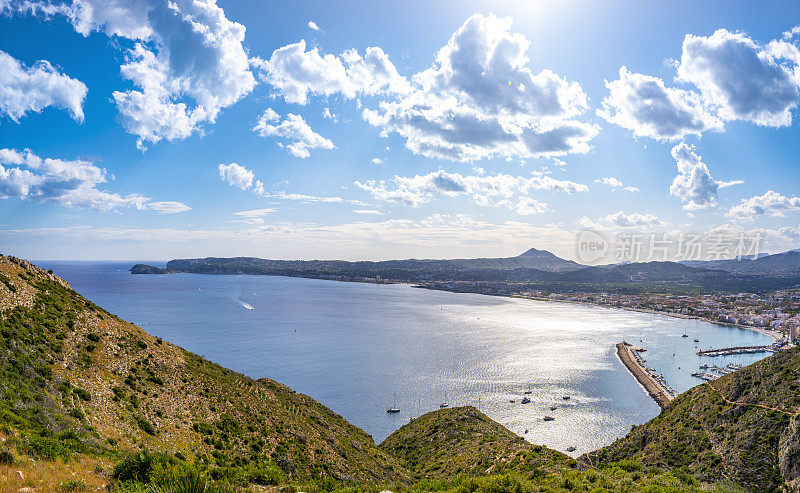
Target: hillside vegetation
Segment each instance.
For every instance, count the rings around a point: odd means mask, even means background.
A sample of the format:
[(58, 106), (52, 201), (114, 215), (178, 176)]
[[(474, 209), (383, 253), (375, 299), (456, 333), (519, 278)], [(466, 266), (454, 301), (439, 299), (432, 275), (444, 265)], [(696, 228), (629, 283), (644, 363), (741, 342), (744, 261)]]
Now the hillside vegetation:
[(583, 457), (587, 461), (613, 462), (625, 459), (634, 459), (645, 464), (669, 469), (680, 468), (705, 481), (726, 478), (753, 491), (778, 491), (785, 483), (794, 490), (800, 489), (800, 350), (792, 349), (772, 356), (715, 381), (694, 388), (680, 395), (658, 416), (611, 445)]
[(268, 379), (253, 380), (222, 367), (149, 334), (99, 308), (70, 289), (66, 283), (24, 261), (0, 258), (0, 300), (4, 309), (0, 321), (0, 418), (0, 432), (8, 436), (16, 449), (35, 458), (68, 460), (77, 453), (101, 453), (113, 450), (157, 450), (208, 465), (218, 477), (247, 465), (262, 482), (329, 477), (344, 481), (401, 482), (407, 479), (407, 471), (392, 457), (378, 448), (368, 435), (311, 398)]

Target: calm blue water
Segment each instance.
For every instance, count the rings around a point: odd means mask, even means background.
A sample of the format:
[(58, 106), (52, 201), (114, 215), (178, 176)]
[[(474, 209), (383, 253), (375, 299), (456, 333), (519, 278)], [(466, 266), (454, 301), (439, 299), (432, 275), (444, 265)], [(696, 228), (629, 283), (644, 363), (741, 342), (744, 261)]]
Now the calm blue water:
[[(574, 456), (607, 444), (658, 414), (659, 409), (617, 359), (613, 345), (624, 339), (647, 348), (647, 364), (663, 373), (672, 387), (682, 391), (702, 382), (689, 374), (701, 364), (749, 363), (766, 355), (699, 359), (693, 338), (698, 335), (702, 348), (771, 343), (771, 338), (751, 331), (656, 315), (586, 306), (424, 290), (404, 285), (378, 285), (267, 276), (131, 275), (127, 270), (133, 263), (39, 262), (40, 266), (52, 269), (93, 302), (152, 333), (222, 365), (255, 378), (269, 377), (315, 398), (380, 441), (413, 417), (434, 409), (445, 400), (452, 406), (471, 404), (530, 441), (562, 450), (576, 445)], [(519, 404), (524, 390), (530, 390), (531, 404)], [(402, 412), (390, 416), (384, 410), (395, 404)], [(544, 414), (555, 416), (555, 421), (543, 422)]]

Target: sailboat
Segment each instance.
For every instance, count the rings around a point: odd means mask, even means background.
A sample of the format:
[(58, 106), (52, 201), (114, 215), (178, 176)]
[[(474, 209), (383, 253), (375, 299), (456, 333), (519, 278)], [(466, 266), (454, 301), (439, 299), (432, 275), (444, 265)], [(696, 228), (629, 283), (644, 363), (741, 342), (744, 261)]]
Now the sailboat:
[(697, 333), (696, 336), (693, 341), (696, 343), (699, 343), (699, 333)]
[(445, 401), (440, 404), (440, 408), (445, 408), (449, 407), (449, 405), (447, 401), (447, 394), (445, 394)]
[(683, 336), (682, 334), (682, 338), (687, 338), (688, 336), (686, 332), (686, 331), (685, 329)]
[(394, 402), (393, 406), (386, 409), (386, 412), (389, 413), (399, 413), (401, 409), (396, 406), (396, 392), (394, 395)]

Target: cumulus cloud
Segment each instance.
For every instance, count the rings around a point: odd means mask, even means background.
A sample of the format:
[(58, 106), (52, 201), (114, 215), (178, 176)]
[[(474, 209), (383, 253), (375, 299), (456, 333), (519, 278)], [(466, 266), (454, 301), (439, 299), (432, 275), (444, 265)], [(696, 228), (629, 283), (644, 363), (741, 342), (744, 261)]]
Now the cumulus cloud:
[(227, 165), (223, 164), (218, 164), (218, 169), (221, 179), (230, 185), (245, 190), (249, 190), (253, 188), (263, 190), (263, 185), (260, 181), (256, 180), (252, 171), (236, 163), (231, 163)]
[[(279, 122), (280, 116), (269, 107), (260, 117), (256, 125), (252, 130), (262, 137), (270, 136), (284, 138), (290, 142), (285, 146), (293, 156), (301, 158), (306, 158), (310, 156), (310, 150), (319, 148), (324, 149), (335, 149), (334, 143), (314, 132), (300, 115), (289, 113), (285, 119)], [(283, 147), (283, 143), (278, 144)]]
[(450, 173), (440, 170), (426, 174), (410, 177), (394, 176), (390, 182), (370, 180), (363, 182), (356, 181), (355, 185), (368, 192), (377, 200), (399, 203), (413, 207), (419, 207), (438, 196), (454, 197), (463, 195), (470, 196), (475, 203), (484, 206), (505, 207), (524, 215), (545, 212), (547, 205), (524, 195), (533, 190), (546, 190), (570, 193), (587, 191), (586, 185), (564, 180), (557, 180), (538, 172), (534, 173), (529, 177), (517, 177), (501, 174), (491, 176), (479, 175), (462, 175), (458, 173)]
[(338, 56), (330, 54), (321, 55), (317, 48), (306, 50), (307, 46), (304, 39), (296, 43), (284, 46), (275, 50), (268, 61), (253, 57), (251, 63), (260, 71), (260, 77), (275, 88), (277, 96), (282, 96), (287, 102), (306, 105), (310, 95), (323, 96), (338, 95), (350, 99), (363, 95), (374, 95), (380, 93), (403, 93), (409, 91), (409, 82), (400, 75), (386, 53), (379, 47), (368, 47), (363, 56), (353, 49), (348, 50)]
[(686, 204), (682, 207), (687, 210), (695, 210), (716, 206), (716, 197), (719, 189), (729, 186), (744, 183), (740, 181), (721, 182), (713, 179), (706, 165), (695, 151), (695, 147), (682, 142), (672, 148), (671, 153), (677, 164), (678, 174), (674, 179), (670, 188), (670, 194), (679, 198)]
[(437, 54), (433, 66), (413, 76), (414, 90), (395, 100), (382, 101), (377, 110), (366, 108), (362, 115), (368, 123), (381, 129), (383, 136), (396, 132), (406, 140), (406, 147), (416, 154), (460, 161), (471, 161), (498, 156), (509, 159), (582, 153), (589, 151), (589, 141), (598, 133), (598, 127), (575, 119), (587, 109), (587, 97), (578, 83), (568, 81), (549, 70), (533, 73), (526, 55), (529, 43), (523, 35), (511, 32), (511, 19), (475, 14), (465, 21)]
[(681, 89), (666, 87), (663, 81), (656, 77), (631, 72), (624, 66), (619, 69), (619, 79), (612, 81), (604, 81), (609, 93), (602, 102), (603, 109), (597, 109), (597, 114), (609, 122), (631, 131), (638, 137), (647, 137), (659, 140), (676, 140), (691, 134), (698, 135), (709, 129), (722, 130), (724, 124), (704, 106), (699, 94)]
[(792, 212), (800, 210), (800, 197), (795, 196), (789, 197), (780, 194), (772, 190), (770, 190), (759, 196), (754, 196), (748, 199), (743, 199), (741, 203), (731, 208), (725, 216), (744, 221), (753, 221), (756, 217), (767, 214), (776, 217), (784, 217), (785, 213)]
[(309, 26), (307, 27), (315, 31), (320, 31), (320, 29), (318, 25), (313, 21), (309, 21), (307, 25)]
[(595, 183), (606, 185), (613, 189), (613, 190), (620, 189), (631, 192), (636, 192), (640, 190), (636, 187), (630, 186), (624, 186), (622, 181), (615, 177), (601, 177), (603, 178), (596, 179)]
[(708, 37), (687, 34), (684, 40), (678, 74), (679, 79), (693, 84), (698, 87), (704, 98), (717, 109), (720, 117), (726, 120), (744, 120), (765, 126), (778, 127), (791, 125), (791, 110), (797, 107), (800, 80), (795, 77), (799, 58), (783, 58), (792, 45), (786, 42), (773, 42), (767, 47), (761, 45), (743, 33), (720, 29)]
[(383, 163), (383, 160), (377, 157), (376, 157), (372, 159), (371, 162), (376, 165), (379, 165)]
[(0, 115), (6, 115), (16, 123), (28, 112), (39, 112), (46, 107), (53, 106), (69, 111), (73, 119), (80, 122), (84, 121), (83, 103), (88, 91), (85, 84), (60, 72), (47, 61), (43, 60), (37, 61), (32, 67), (26, 67), (18, 60), (0, 50)]
[(74, 0), (70, 3), (55, 4), (25, 0), (6, 5), (6, 11), (47, 16), (64, 15), (77, 32), (85, 36), (97, 32), (131, 41), (132, 47), (125, 50), (125, 62), (121, 68), (121, 75), (133, 83), (134, 89), (115, 91), (113, 95), (126, 130), (137, 136), (137, 145), (143, 149), (149, 144), (167, 140), (182, 139), (203, 128), (204, 124), (215, 122), (219, 112), (249, 94), (255, 85), (255, 78), (249, 68), (249, 60), (243, 45), (246, 27), (228, 19), (215, 0), (177, 0), (153, 2), (144, 0)]
[(89, 209), (104, 212), (119, 208), (151, 209), (161, 213), (170, 208), (172, 212), (182, 212), (189, 209), (187, 205), (177, 202), (150, 202), (149, 198), (136, 194), (123, 195), (98, 189), (97, 186), (108, 181), (107, 171), (90, 162), (83, 160), (66, 160), (40, 157), (29, 150), (0, 149), (0, 199), (18, 198), (42, 203), (49, 202), (70, 208)]
[(667, 224), (660, 218), (652, 214), (644, 214), (638, 213), (626, 214), (621, 210), (616, 213), (602, 217), (600, 220), (611, 224), (615, 226), (624, 228), (631, 227), (654, 226), (663, 226)]

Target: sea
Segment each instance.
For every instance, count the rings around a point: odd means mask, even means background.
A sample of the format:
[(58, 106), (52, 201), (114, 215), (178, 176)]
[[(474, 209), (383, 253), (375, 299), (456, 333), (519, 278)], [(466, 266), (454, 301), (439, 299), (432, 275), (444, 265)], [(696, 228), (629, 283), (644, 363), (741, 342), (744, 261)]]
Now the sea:
[[(760, 354), (710, 358), (695, 355), (698, 349), (769, 344), (772, 338), (749, 330), (654, 314), (574, 304), (428, 290), (402, 284), (371, 284), (270, 276), (204, 275), (193, 274), (133, 275), (128, 272), (134, 262), (36, 262), (67, 280), (74, 289), (105, 309), (153, 334), (224, 366), (254, 378), (271, 378), (319, 401), (380, 442), (411, 419), (443, 406), (472, 405), (529, 441), (563, 451), (574, 446), (573, 456), (605, 446), (660, 413), (658, 407), (617, 358), (614, 345), (624, 340), (648, 350), (643, 355), (648, 365), (664, 375), (669, 385), (681, 392), (704, 382), (690, 375), (702, 364), (749, 364), (768, 355)], [(399, 413), (386, 413), (388, 407), (400, 408)], [(544, 422), (545, 414), (556, 419)]]

